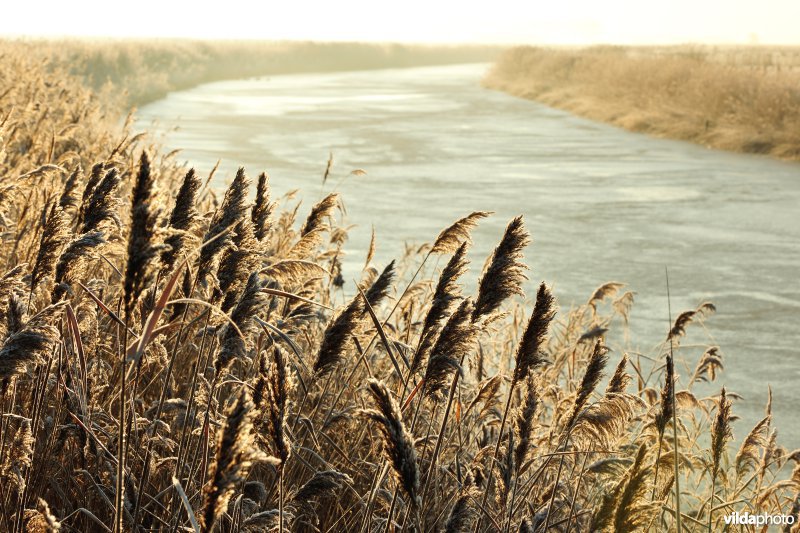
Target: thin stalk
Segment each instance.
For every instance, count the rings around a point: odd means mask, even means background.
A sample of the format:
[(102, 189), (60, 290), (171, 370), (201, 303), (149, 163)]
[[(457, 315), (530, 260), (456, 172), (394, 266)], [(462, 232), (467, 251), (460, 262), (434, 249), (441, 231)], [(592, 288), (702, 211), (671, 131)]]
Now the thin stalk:
[(284, 466), (285, 465), (281, 465), (279, 473), (279, 532), (283, 533), (284, 529)]
[[(680, 504), (679, 453), (679, 446), (677, 428), (677, 418), (675, 396), (675, 387), (672, 387), (671, 399), (673, 407), (673, 432), (674, 444), (673, 444), (675, 456), (674, 462), (675, 490), (675, 505), (676, 527), (677, 533), (682, 533), (682, 517)], [(667, 289), (669, 322), (668, 327), (672, 326), (672, 320), (670, 292), (668, 269), (665, 266), (665, 272)], [(674, 360), (672, 335), (670, 338), (670, 357)]]
[[(434, 474), (438, 457), (444, 437), (449, 416), (459, 379), (461, 373), (457, 371), (454, 376), (448, 396), (448, 401), (437, 438), (436, 442), (422, 492), (422, 501), (425, 501), (430, 481)], [(463, 356), (461, 364), (463, 365)]]
[(659, 470), (660, 456), (662, 448), (663, 434), (659, 434), (656, 459), (654, 471), (653, 488), (651, 498), (651, 500), (655, 500), (657, 488), (657, 483)]
[(114, 533), (122, 533), (123, 509), (123, 498), (125, 467), (125, 459), (126, 393), (126, 370), (128, 326), (130, 319), (130, 312), (126, 309), (125, 318), (125, 326), (123, 329), (123, 340), (120, 355), (121, 368), (120, 373), (120, 411), (118, 427), (117, 468), (117, 473), (115, 499)]
[[(183, 315), (181, 319), (181, 325), (172, 348), (172, 356), (169, 361), (165, 374), (163, 385), (153, 420), (157, 422), (160, 418), (166, 398), (169, 381), (171, 377), (174, 365), (177, 355), (178, 348), (181, 344), (187, 316), (188, 312), (188, 304), (183, 311)], [(152, 437), (148, 440), (145, 453), (144, 464), (142, 473), (138, 488), (136, 501), (134, 506), (133, 519), (134, 525), (136, 524), (140, 507), (142, 493), (148, 481), (152, 447), (154, 439)], [(194, 290), (193, 284), (190, 298)], [(155, 424), (152, 431), (155, 432)], [(194, 283), (196, 283), (195, 277)]]
[[(492, 466), (489, 468), (483, 496), (481, 502), (481, 507), (485, 507), (488, 501), (489, 492), (493, 478), (493, 474), (494, 470), (493, 465), (497, 457), (502, 440), (503, 431), (510, 411), (510, 407), (513, 396), (514, 388), (517, 382), (512, 379), (507, 400), (499, 430), (498, 437), (491, 461)], [(475, 533), (479, 531), (483, 521), (483, 515), (480, 515), (475, 527)]]

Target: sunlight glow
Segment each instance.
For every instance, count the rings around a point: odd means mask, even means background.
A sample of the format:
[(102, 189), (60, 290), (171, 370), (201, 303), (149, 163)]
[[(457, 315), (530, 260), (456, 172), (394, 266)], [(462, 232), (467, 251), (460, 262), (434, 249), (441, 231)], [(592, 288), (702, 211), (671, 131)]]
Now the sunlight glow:
[(800, 44), (796, 23), (800, 18), (800, 3), (796, 0), (681, 0), (665, 1), (603, 0), (565, 0), (561, 3), (530, 0), (461, 1), (409, 0), (394, 2), (343, 0), (332, 2), (319, 0), (273, 1), (182, 2), (163, 0), (142, 0), (136, 3), (121, 4), (98, 0), (44, 0), (36, 2), (13, 2), (3, 6), (3, 15), (0, 19), (0, 35), (31, 36), (163, 37), (225, 39), (352, 41), (528, 43), (537, 44), (573, 44), (606, 43), (630, 44), (727, 43)]

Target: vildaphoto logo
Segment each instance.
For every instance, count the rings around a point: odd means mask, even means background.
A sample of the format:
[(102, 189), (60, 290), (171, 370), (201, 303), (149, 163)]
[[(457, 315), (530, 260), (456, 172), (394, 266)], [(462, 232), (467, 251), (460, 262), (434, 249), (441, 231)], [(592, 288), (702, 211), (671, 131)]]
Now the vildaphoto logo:
[(796, 517), (792, 515), (787, 515), (753, 514), (746, 512), (741, 513), (735, 512), (724, 517), (725, 525), (755, 525), (759, 526), (772, 525), (793, 525), (796, 521)]

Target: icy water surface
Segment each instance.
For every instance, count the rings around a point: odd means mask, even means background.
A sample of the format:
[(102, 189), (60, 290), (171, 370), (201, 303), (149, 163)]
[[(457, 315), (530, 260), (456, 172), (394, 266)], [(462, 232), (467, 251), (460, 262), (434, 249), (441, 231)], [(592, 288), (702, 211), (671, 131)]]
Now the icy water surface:
[[(743, 420), (734, 425), (740, 439), (762, 415), (768, 383), (773, 386), (777, 424), (785, 447), (800, 447), (800, 427), (795, 427), (793, 414), (800, 406), (800, 284), (800, 165), (752, 156), (713, 151), (695, 145), (634, 134), (479, 87), (486, 64), (311, 75), (295, 75), (214, 83), (171, 95), (139, 110), (139, 127), (149, 128), (156, 123), (168, 148), (182, 148), (181, 157), (206, 174), (220, 157), (219, 187), (231, 179), (237, 165), (244, 165), (252, 177), (268, 169), (275, 194), (301, 188), (305, 211), (321, 196), (321, 179), (330, 150), (336, 161), (329, 187), (356, 167), (367, 170), (368, 176), (346, 178), (341, 184), (350, 222), (357, 225), (351, 233), (345, 274), (350, 290), (362, 264), (373, 224), (378, 237), (378, 265), (402, 254), (405, 242), (425, 243), (454, 220), (474, 210), (496, 211), (474, 234), (473, 270), (479, 270), (511, 217), (522, 213), (535, 241), (526, 256), (531, 267), (529, 295), (541, 279), (553, 285), (563, 307), (585, 301), (597, 285), (609, 280), (624, 281), (638, 294), (631, 323), (632, 350), (650, 351), (665, 335), (667, 320), (665, 266), (669, 267), (673, 314), (711, 299), (719, 312), (706, 322), (710, 333), (692, 339), (721, 345), (727, 370), (714, 386), (699, 389), (704, 393), (716, 392), (721, 382), (745, 397), (736, 408)], [(682, 353), (693, 365), (703, 348), (685, 348)]]

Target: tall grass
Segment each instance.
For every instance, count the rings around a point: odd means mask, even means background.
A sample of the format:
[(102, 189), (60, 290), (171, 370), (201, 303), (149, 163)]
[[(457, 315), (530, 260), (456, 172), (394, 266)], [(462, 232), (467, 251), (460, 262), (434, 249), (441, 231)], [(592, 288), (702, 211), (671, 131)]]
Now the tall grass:
[[(566, 531), (717, 530), (731, 510), (798, 514), (799, 456), (780, 447), (768, 404), (763, 421), (751, 430), (735, 424), (735, 393), (704, 399), (693, 392), (697, 381), (714, 381), (722, 369), (722, 351), (680, 346), (685, 331), (709, 319), (714, 307), (705, 303), (678, 316), (654, 354), (621, 353), (604, 344), (605, 332), (625, 326), (634, 298), (620, 283), (605, 283), (577, 308), (559, 311), (545, 282), (532, 302), (525, 301), (522, 281), (536, 272), (524, 219), (512, 219), (487, 263), (476, 293), (465, 295), (459, 280), (466, 270), (471, 229), (490, 213), (467, 214), (421, 247), (400, 253), (394, 263), (375, 266), (368, 255), (358, 288), (335, 277), (347, 232), (338, 195), (324, 196), (305, 216), (291, 198), (271, 198), (266, 174), (253, 187), (247, 169), (239, 170), (224, 195), (205, 186), (206, 180), (103, 117), (101, 101), (75, 77), (23, 54), (7, 53), (0, 65), (0, 222), (2, 226), (0, 296), (0, 531), (512, 531)], [(731, 448), (730, 431), (746, 436), (738, 450)], [(695, 371), (679, 376), (671, 355)]]
[(742, 152), (768, 154), (792, 161), (800, 158), (800, 49), (693, 47), (645, 48), (601, 47), (574, 49), (519, 47), (503, 53), (484, 81), (487, 87), (504, 91), (628, 129), (670, 138), (693, 141), (710, 147)]

